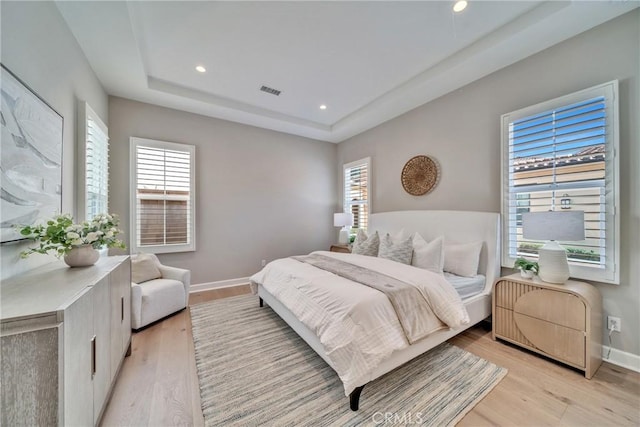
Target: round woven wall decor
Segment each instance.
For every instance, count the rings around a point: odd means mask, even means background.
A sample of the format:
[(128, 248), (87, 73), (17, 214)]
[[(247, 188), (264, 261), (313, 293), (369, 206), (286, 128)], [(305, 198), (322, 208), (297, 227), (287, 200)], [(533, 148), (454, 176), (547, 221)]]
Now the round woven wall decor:
[(406, 192), (412, 195), (418, 196), (426, 194), (433, 190), (439, 181), (440, 172), (438, 163), (431, 157), (423, 155), (419, 155), (410, 159), (403, 168), (401, 176), (402, 185)]

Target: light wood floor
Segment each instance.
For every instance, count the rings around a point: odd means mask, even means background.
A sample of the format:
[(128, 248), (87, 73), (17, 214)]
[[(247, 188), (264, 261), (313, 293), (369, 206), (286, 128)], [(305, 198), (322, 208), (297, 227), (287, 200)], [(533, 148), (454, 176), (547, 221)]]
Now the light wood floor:
[[(479, 325), (450, 340), (455, 345), (508, 369), (508, 375), (460, 422), (458, 426), (640, 426), (640, 374), (604, 362), (592, 380), (586, 380), (581, 373), (513, 346), (492, 340), (490, 330), (486, 325)], [(112, 396), (102, 420), (102, 426), (146, 426), (203, 425), (200, 403), (189, 312), (185, 310), (132, 335), (132, 356), (125, 359)], [(192, 294), (190, 300), (191, 305), (211, 300), (248, 293), (248, 285)]]

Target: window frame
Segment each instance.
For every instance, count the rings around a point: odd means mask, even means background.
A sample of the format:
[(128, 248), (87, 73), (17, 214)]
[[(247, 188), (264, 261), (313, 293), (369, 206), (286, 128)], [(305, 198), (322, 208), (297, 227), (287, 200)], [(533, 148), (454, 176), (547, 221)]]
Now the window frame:
[[(196, 147), (194, 145), (163, 141), (134, 137), (130, 137), (130, 243), (131, 253), (136, 253), (140, 251), (155, 253), (168, 253), (191, 252), (196, 250), (196, 209), (195, 151)], [(189, 238), (187, 244), (167, 244), (138, 246), (137, 237), (137, 216), (138, 212), (137, 201), (137, 146), (142, 146), (156, 149), (187, 152), (190, 154), (189, 202), (190, 222), (187, 231)], [(170, 197), (165, 200), (173, 200), (175, 197)]]
[[(367, 228), (360, 228), (367, 231), (371, 214), (371, 194), (372, 181), (371, 158), (368, 157), (358, 160), (343, 164), (342, 171), (342, 196), (343, 212), (348, 213), (353, 213), (348, 208), (351, 204), (347, 203), (345, 190), (346, 188), (346, 177), (345, 179), (346, 170), (355, 167), (355, 166), (366, 165), (367, 171), (367, 200), (366, 204), (367, 210), (366, 209), (367, 217)], [(361, 229), (352, 226), (351, 230)]]
[[(509, 125), (517, 120), (547, 111), (552, 110), (597, 97), (605, 97), (605, 109), (607, 116), (607, 131), (605, 165), (605, 190), (610, 190), (605, 202), (607, 209), (605, 215), (605, 268), (599, 268), (569, 263), (571, 277), (581, 279), (613, 284), (620, 284), (620, 222), (619, 207), (620, 203), (619, 152), (619, 114), (618, 81), (614, 80), (505, 114), (501, 115), (501, 190), (502, 200), (501, 204), (502, 222), (502, 267), (513, 268), (515, 258), (510, 255), (509, 202)], [(561, 210), (561, 200), (556, 203), (557, 210)]]
[(88, 121), (92, 120), (105, 135), (107, 140), (107, 152), (105, 158), (106, 163), (104, 166), (107, 172), (106, 176), (105, 201), (105, 212), (98, 213), (109, 213), (109, 135), (107, 126), (89, 105), (87, 102), (81, 101), (78, 110), (79, 115), (78, 120), (78, 157), (77, 184), (77, 201), (76, 218), (80, 221), (93, 219), (88, 217), (88, 208), (87, 204), (88, 200), (87, 161), (87, 144), (89, 137), (89, 125)]

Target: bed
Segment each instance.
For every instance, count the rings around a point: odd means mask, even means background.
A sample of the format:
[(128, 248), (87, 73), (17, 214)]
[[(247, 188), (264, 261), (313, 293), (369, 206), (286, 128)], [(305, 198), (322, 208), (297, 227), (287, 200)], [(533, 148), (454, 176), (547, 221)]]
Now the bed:
[[(491, 291), (493, 283), (500, 273), (500, 221), (499, 214), (495, 213), (460, 211), (398, 211), (373, 214), (370, 218), (369, 230), (376, 230), (381, 234), (403, 232), (406, 236), (418, 232), (426, 241), (431, 241), (443, 235), (445, 242), (458, 243), (481, 242), (478, 270), (474, 281), (467, 279), (456, 285), (462, 304), (468, 315), (468, 322), (451, 327), (436, 328), (434, 332), (408, 345), (398, 345), (396, 349), (375, 360), (375, 364), (370, 364), (347, 385), (347, 381), (341, 377), (345, 386), (345, 394), (349, 396), (350, 408), (354, 411), (358, 409), (360, 394), (367, 383), (387, 373), (440, 344), (486, 318), (491, 314)], [(305, 319), (305, 311), (289, 300), (286, 305), (282, 300), (288, 301), (273, 290), (269, 292), (265, 283), (259, 282), (261, 277), (259, 273), (252, 278), (252, 286), (260, 298), (260, 306), (265, 302), (321, 357), (340, 375), (342, 367), (336, 361), (335, 353), (328, 354), (326, 345), (321, 342), (317, 328), (310, 326), (309, 319)], [(455, 282), (458, 278), (445, 275), (448, 282)], [(331, 255), (349, 257), (348, 253)], [(281, 275), (287, 275), (286, 271), (281, 271)], [(321, 276), (325, 273), (317, 272), (317, 276)]]

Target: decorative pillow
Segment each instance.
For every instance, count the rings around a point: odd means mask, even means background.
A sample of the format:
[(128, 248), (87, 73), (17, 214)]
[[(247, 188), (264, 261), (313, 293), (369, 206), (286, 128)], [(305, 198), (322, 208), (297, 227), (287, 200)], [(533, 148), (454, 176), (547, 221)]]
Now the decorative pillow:
[(162, 278), (161, 273), (154, 260), (149, 254), (141, 253), (131, 259), (131, 269), (132, 281), (139, 284), (153, 279)]
[(367, 240), (368, 236), (366, 232), (363, 230), (358, 228), (356, 236), (352, 244), (354, 246)]
[(383, 236), (388, 235), (390, 236), (392, 242), (395, 244), (399, 243), (405, 240), (408, 236), (405, 235), (404, 229), (400, 229), (399, 231), (392, 231), (394, 232), (383, 230), (377, 230), (381, 240), (382, 242)]
[(469, 277), (473, 277), (477, 275), (480, 254), (483, 243), (481, 242), (472, 242), (474, 243), (458, 244), (452, 244), (446, 243), (444, 246), (445, 259), (444, 257), (444, 271), (450, 272), (459, 276)]
[(413, 249), (413, 243), (411, 237), (396, 243), (393, 240), (388, 232), (380, 241), (378, 256), (379, 258), (383, 258), (406, 264), (410, 264), (412, 259)]
[(442, 274), (445, 260), (444, 251), (444, 241), (443, 237), (439, 237), (428, 243), (420, 234), (416, 232), (413, 237), (413, 255), (411, 265), (437, 273)]
[(352, 247), (351, 254), (358, 254), (370, 256), (377, 256), (378, 254), (379, 244), (380, 240), (377, 232), (374, 232), (374, 234), (368, 237), (366, 233), (362, 230), (358, 230), (358, 233)]

